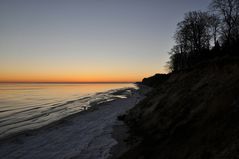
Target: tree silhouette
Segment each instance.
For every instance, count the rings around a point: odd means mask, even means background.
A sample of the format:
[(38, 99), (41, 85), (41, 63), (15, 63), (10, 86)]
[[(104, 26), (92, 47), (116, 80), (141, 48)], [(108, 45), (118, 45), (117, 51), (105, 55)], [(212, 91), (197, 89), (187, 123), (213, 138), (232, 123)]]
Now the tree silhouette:
[(222, 39), (225, 46), (227, 47), (228, 51), (231, 51), (232, 46), (236, 44), (238, 42), (239, 38), (239, 0), (213, 0), (211, 4), (210, 3), (210, 7), (215, 14), (217, 14), (221, 19), (221, 39)]
[(175, 44), (169, 53), (170, 55), (170, 61), (168, 62), (168, 66), (171, 71), (180, 71), (188, 69), (204, 61), (218, 56), (222, 56), (226, 54), (231, 53), (228, 55), (238, 55), (239, 45), (239, 0), (212, 0), (208, 12), (197, 11), (193, 11), (186, 13), (183, 20), (177, 24), (176, 32), (174, 36)]

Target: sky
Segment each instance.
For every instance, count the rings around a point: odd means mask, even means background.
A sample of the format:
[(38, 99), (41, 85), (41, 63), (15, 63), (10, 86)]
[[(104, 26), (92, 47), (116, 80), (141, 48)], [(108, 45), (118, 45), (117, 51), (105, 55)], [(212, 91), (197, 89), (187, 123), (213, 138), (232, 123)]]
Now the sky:
[(0, 0), (0, 82), (131, 82), (140, 81), (144, 78), (159, 73), (163, 73), (167, 72), (165, 65), (169, 58), (168, 53), (174, 44), (173, 37), (177, 23), (183, 19), (184, 13), (194, 10), (206, 10), (211, 0), (102, 0)]

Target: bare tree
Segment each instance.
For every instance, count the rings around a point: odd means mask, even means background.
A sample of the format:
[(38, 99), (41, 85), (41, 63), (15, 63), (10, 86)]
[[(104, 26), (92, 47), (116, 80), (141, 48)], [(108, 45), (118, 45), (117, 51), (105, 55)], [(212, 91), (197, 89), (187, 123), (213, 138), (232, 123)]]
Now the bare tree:
[(213, 38), (214, 47), (217, 45), (220, 31), (220, 24), (221, 24), (220, 20), (218, 16), (214, 14), (213, 13), (210, 17), (210, 22), (209, 22), (211, 26), (211, 34)]
[(210, 8), (221, 18), (222, 22), (221, 29), (222, 33), (222, 37), (224, 40), (229, 46), (232, 45), (233, 41), (238, 40), (239, 34), (239, 0), (213, 0), (211, 4), (210, 3)]
[[(169, 68), (173, 71), (179, 71), (187, 69), (205, 60), (219, 56), (224, 55), (229, 52), (230, 53), (237, 53), (239, 48), (239, 0), (212, 0), (210, 8), (214, 10), (209, 10), (209, 12), (194, 11), (186, 13), (183, 20), (177, 24), (177, 29), (174, 38), (176, 44), (171, 50), (170, 55)], [(214, 42), (214, 47), (210, 47), (212, 42)]]
[(211, 36), (211, 32), (210, 29), (211, 25), (210, 23), (212, 20), (209, 14), (205, 12), (198, 11), (194, 11), (186, 14), (184, 19), (182, 22), (178, 23), (178, 27), (174, 39), (175, 37), (175, 42), (180, 46), (181, 50), (181, 52), (199, 52), (204, 49), (209, 49)]

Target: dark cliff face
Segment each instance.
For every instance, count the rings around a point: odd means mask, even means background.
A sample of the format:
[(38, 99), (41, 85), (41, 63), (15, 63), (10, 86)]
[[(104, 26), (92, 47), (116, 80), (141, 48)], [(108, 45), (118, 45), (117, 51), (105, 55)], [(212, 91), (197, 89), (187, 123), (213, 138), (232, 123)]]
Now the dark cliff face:
[(156, 87), (162, 83), (163, 82), (167, 80), (170, 76), (170, 74), (155, 74), (154, 76), (146, 78), (143, 79), (142, 84), (148, 86), (152, 87)]
[(190, 71), (171, 74), (169, 78), (158, 84), (154, 90), (149, 94), (147, 98), (131, 110), (124, 118), (124, 120), (130, 128), (133, 134), (141, 137), (142, 141), (136, 146), (122, 156), (122, 158), (135, 158), (183, 159), (214, 159), (223, 158), (227, 159), (239, 157), (239, 63), (238, 59), (223, 59), (204, 64)]

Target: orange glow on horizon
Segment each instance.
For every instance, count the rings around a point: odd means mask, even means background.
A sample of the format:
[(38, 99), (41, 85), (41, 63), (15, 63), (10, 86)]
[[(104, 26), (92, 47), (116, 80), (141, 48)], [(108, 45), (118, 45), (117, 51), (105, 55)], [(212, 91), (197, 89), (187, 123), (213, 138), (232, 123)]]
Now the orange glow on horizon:
[(154, 75), (153, 71), (152, 73), (138, 75), (137, 73), (133, 74), (134, 73), (130, 74), (129, 73), (125, 74), (119, 72), (118, 74), (99, 74), (101, 73), (78, 75), (80, 74), (64, 74), (66, 75), (60, 74), (26, 74), (22, 74), (18, 73), (12, 74), (6, 74), (0, 77), (0, 82), (60, 82), (67, 82), (71, 83), (84, 82), (131, 82), (138, 82), (142, 81), (143, 78), (148, 77)]
[(66, 77), (62, 77), (48, 78), (41, 77), (37, 78), (19, 78), (11, 79), (13, 78), (7, 79), (9, 78), (0, 79), (0, 82), (73, 82), (71, 83), (78, 82), (135, 82), (142, 81), (137, 79), (139, 78), (105, 78), (101, 77), (89, 78), (90, 77), (81, 78), (83, 77), (79, 78), (75, 77), (75, 78)]
[(85, 76), (75, 75), (64, 75), (66, 76), (60, 75), (33, 75), (35, 76), (29, 75), (22, 75), (22, 76), (15, 74), (16, 75), (12, 75), (4, 76), (0, 77), (0, 82), (73, 82), (71, 83), (78, 82), (136, 82), (141, 81), (143, 77), (139, 76), (122, 76), (104, 75), (89, 75)]
[(86, 69), (81, 69), (81, 67), (71, 67), (71, 65), (65, 65), (53, 68), (54, 67), (47, 67), (47, 65), (40, 67), (26, 67), (22, 67), (22, 64), (21, 67), (4, 67), (0, 68), (0, 82), (53, 82), (51, 83), (57, 82), (61, 83), (66, 82), (72, 83), (83, 82), (140, 82), (143, 78), (151, 76), (159, 72), (165, 72), (159, 70), (159, 71), (148, 68), (138, 68), (139, 71), (135, 71), (138, 69), (132, 69), (132, 67), (124, 67), (114, 68), (110, 67), (102, 68), (95, 66), (96, 67), (91, 66)]

